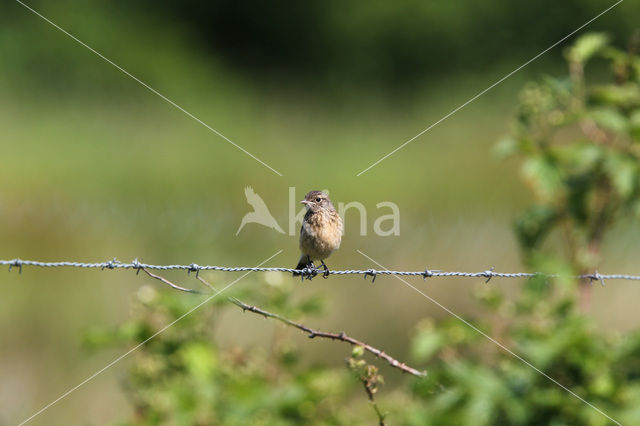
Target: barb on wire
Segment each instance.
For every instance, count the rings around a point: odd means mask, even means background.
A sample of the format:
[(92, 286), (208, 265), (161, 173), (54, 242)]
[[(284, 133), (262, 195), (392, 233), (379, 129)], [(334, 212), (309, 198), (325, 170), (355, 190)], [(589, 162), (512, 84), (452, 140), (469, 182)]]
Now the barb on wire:
[[(57, 262), (46, 262), (30, 260), (12, 259), (14, 260), (0, 260), (0, 265), (9, 266), (9, 271), (14, 267), (18, 268), (21, 274), (23, 267), (61, 268), (60, 267), (107, 269), (111, 270), (118, 269), (133, 269), (138, 272), (142, 270), (149, 274), (148, 270), (183, 270), (189, 273), (194, 272), (199, 279), (199, 272), (207, 270), (229, 272), (272, 272), (299, 273), (303, 278), (310, 279), (318, 275), (318, 270), (307, 268), (300, 270), (291, 268), (277, 267), (266, 268), (262, 267), (227, 267), (223, 266), (190, 264), (156, 265), (141, 263), (136, 259), (129, 263), (122, 263), (114, 259), (106, 262), (92, 263), (63, 261)], [(330, 270), (325, 272), (329, 275), (355, 275), (372, 276), (372, 283), (380, 275), (409, 276), (418, 276), (424, 279), (438, 277), (455, 277), (486, 278), (487, 283), (493, 278), (531, 278), (535, 277), (556, 278), (562, 277), (558, 274), (549, 274), (538, 272), (531, 273), (527, 272), (506, 273), (496, 272), (493, 267), (487, 270), (479, 272), (446, 271), (426, 269), (419, 271), (378, 270), (373, 269), (361, 270), (354, 269), (344, 270)], [(640, 275), (614, 274), (601, 274), (596, 271), (593, 273), (573, 276), (573, 278), (594, 281), (598, 281), (604, 286), (606, 280), (640, 280)], [(195, 292), (195, 290), (177, 288), (183, 291)]]
[(236, 298), (229, 298), (232, 303), (238, 306), (244, 311), (252, 312), (263, 316), (266, 318), (273, 318), (295, 328), (307, 333), (309, 338), (313, 338), (318, 337), (345, 342), (353, 346), (358, 346), (378, 357), (388, 362), (391, 366), (399, 369), (406, 373), (423, 378), (427, 373), (410, 367), (394, 358), (382, 351), (370, 345), (349, 336), (342, 332), (338, 333), (326, 332), (312, 329), (302, 324), (293, 321), (281, 316), (261, 309), (255, 306), (248, 305)]

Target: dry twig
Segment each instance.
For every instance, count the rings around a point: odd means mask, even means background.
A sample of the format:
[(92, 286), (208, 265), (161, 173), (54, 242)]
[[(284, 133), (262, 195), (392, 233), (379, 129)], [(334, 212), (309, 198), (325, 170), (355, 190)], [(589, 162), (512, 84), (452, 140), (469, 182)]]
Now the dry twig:
[(143, 267), (139, 268), (141, 270), (151, 277), (156, 279), (168, 285), (177, 290), (186, 292), (190, 293), (203, 294), (203, 293), (196, 290), (185, 288), (177, 285), (173, 283), (165, 278), (158, 275), (156, 275), (150, 272)]

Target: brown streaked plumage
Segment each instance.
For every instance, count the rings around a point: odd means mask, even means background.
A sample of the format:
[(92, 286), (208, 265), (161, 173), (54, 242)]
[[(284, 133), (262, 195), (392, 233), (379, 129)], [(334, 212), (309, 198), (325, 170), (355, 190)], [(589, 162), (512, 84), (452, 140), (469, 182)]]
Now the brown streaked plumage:
[[(325, 269), (325, 277), (327, 276), (328, 270), (323, 260), (327, 258), (333, 251), (339, 248), (343, 231), (343, 221), (335, 209), (330, 199), (324, 192), (318, 191), (310, 191), (301, 202), (307, 207), (307, 212), (304, 217), (300, 233), (300, 243), (301, 257), (295, 269), (302, 269), (306, 267), (315, 268), (313, 261), (320, 261)], [(300, 274), (294, 273), (294, 276)]]

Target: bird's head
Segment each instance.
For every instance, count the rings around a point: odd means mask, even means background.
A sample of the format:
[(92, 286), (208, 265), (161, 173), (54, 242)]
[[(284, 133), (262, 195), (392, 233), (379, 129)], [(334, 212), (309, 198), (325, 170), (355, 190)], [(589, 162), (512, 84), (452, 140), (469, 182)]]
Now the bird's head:
[(317, 212), (325, 210), (334, 210), (332, 203), (328, 196), (324, 192), (320, 191), (312, 191), (307, 193), (305, 197), (301, 202), (309, 210), (313, 212)]

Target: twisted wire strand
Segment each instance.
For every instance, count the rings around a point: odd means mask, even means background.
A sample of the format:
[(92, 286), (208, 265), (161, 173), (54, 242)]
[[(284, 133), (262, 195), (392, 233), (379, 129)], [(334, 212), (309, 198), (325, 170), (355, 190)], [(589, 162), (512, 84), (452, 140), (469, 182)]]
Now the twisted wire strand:
[[(29, 267), (58, 268), (62, 267), (103, 269), (132, 269), (139, 271), (143, 269), (154, 270), (181, 270), (198, 273), (202, 271), (244, 272), (248, 271), (259, 272), (282, 272), (291, 273), (296, 272), (301, 274), (303, 278), (312, 278), (324, 271), (310, 268), (298, 269), (279, 267), (228, 267), (224, 266), (189, 264), (155, 265), (143, 263), (136, 259), (128, 263), (123, 263), (115, 259), (104, 262), (91, 263), (67, 261), (53, 262), (46, 262), (31, 260), (13, 259), (11, 260), (0, 260), (0, 265), (9, 266), (9, 270), (15, 267), (21, 272), (23, 267)], [(547, 278), (559, 278), (560, 274), (547, 274), (539, 272), (519, 272), (511, 273), (497, 272), (492, 269), (478, 272), (443, 271), (438, 270), (406, 271), (368, 269), (364, 270), (353, 269), (345, 270), (332, 270), (326, 271), (326, 275), (356, 275), (371, 276), (373, 281), (379, 275), (412, 276), (419, 276), (425, 279), (433, 277), (455, 277), (486, 278), (487, 282), (494, 277), (503, 278), (529, 278), (541, 276)], [(586, 279), (593, 281), (599, 281), (603, 286), (605, 280), (640, 280), (640, 276), (623, 274), (600, 274), (596, 271), (593, 273), (573, 276), (573, 278)]]

